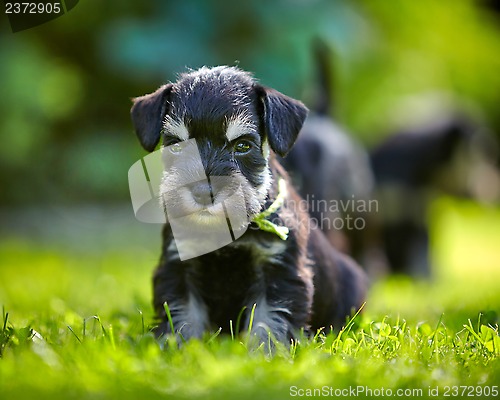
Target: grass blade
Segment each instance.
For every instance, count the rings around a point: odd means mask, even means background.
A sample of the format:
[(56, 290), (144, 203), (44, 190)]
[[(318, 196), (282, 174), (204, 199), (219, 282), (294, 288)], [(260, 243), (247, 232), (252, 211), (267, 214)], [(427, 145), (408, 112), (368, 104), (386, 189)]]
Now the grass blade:
[(170, 310), (170, 309), (167, 302), (165, 300), (164, 305), (164, 307), (169, 324), (171, 331), (172, 334), (175, 334), (174, 325)]
[(75, 337), (78, 341), (80, 343), (82, 343), (82, 341), (74, 331), (70, 325), (67, 325), (67, 327), (69, 330)]
[(212, 342), (218, 337), (222, 330), (222, 327), (218, 327), (220, 328), (208, 339), (206, 343), (208, 344)]
[(236, 323), (236, 333), (239, 333), (240, 331), (240, 327), (241, 319), (243, 315), (247, 308), (245, 305), (240, 311), (237, 318)]
[(230, 332), (231, 340), (234, 341), (234, 337), (233, 324), (232, 320), (230, 320), (229, 323)]
[(256, 307), (256, 303), (254, 303), (251, 310), (248, 329), (248, 334), (250, 334), (252, 330), (253, 326), (255, 311)]

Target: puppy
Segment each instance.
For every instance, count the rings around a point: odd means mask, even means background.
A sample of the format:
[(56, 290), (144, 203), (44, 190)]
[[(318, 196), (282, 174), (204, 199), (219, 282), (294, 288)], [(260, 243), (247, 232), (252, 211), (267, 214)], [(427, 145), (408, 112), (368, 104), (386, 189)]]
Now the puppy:
[(449, 195), (470, 197), (480, 200), (494, 199), (498, 185), (498, 175), (492, 166), (495, 153), (495, 146), (484, 127), (465, 114), (457, 112), (443, 112), (439, 115), (424, 118), (400, 131), (392, 133), (370, 152), (370, 160), (375, 175), (377, 196), (381, 204), (381, 212), (378, 216), (385, 250), (392, 272), (420, 278), (429, 278), (432, 274), (432, 267), (429, 257), (429, 237), (428, 214), (431, 203), (437, 194), (442, 193)]
[(294, 146), (288, 155), (280, 162), (285, 166), (302, 197), (308, 200), (310, 216), (322, 231), (333, 246), (352, 257), (363, 266), (370, 277), (377, 277), (386, 270), (385, 258), (378, 240), (379, 230), (374, 214), (378, 208), (378, 204), (373, 195), (373, 178), (367, 154), (361, 146), (328, 116), (315, 113), (309, 115)]
[(377, 276), (385, 272), (385, 260), (378, 238), (379, 234), (374, 215), (378, 204), (373, 198), (374, 179), (368, 155), (363, 147), (350, 132), (341, 127), (331, 115), (336, 109), (335, 93), (336, 83), (335, 53), (328, 43), (317, 37), (311, 45), (316, 82), (310, 85), (314, 88), (311, 101), (312, 107), (296, 142), (286, 158), (280, 160), (290, 175), (301, 197), (308, 200), (310, 216), (325, 234), (334, 247), (350, 255), (362, 265), (370, 276)]
[[(162, 254), (153, 279), (154, 307), (160, 323), (155, 332), (159, 335), (172, 331), (163, 305), (168, 304), (174, 329), (186, 338), (201, 337), (204, 332), (220, 328), (227, 333), (244, 308), (240, 331), (249, 331), (264, 343), (270, 335), (280, 342), (287, 342), (303, 328), (315, 330), (332, 326), (340, 328), (349, 314), (360, 307), (365, 296), (366, 284), (364, 274), (353, 261), (332, 248), (322, 233), (309, 227), (309, 218), (285, 171), (277, 161), (275, 154), (285, 156), (293, 146), (308, 111), (302, 103), (257, 83), (250, 74), (234, 67), (221, 66), (183, 73), (176, 82), (166, 84), (153, 93), (134, 99), (131, 114), (136, 133), (142, 146), (151, 153), (162, 139), (164, 154), (168, 155), (160, 186), (160, 202), (166, 211), (167, 219), (163, 232)], [(214, 249), (224, 242), (219, 234), (225, 229), (230, 231), (231, 239), (227, 245)]]

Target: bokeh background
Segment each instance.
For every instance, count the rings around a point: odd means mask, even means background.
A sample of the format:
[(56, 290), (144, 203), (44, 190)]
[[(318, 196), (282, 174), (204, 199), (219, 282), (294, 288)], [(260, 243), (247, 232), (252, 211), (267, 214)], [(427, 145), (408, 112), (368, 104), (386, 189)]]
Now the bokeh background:
[(15, 206), (58, 202), (123, 201), (127, 198), (126, 170), (141, 153), (134, 139), (128, 114), (130, 98), (153, 90), (186, 69), (223, 64), (236, 65), (253, 72), (263, 83), (310, 103), (315, 79), (310, 45), (314, 37), (321, 37), (335, 49), (335, 117), (370, 147), (390, 130), (396, 119), (395, 111), (402, 98), (425, 92), (444, 92), (469, 102), (481, 112), (485, 122), (498, 132), (500, 95), (499, 16), (492, 2), (475, 0), (439, 1), (288, 0), (232, 2), (223, 0), (155, 1), (142, 2), (86, 0), (62, 17), (40, 26), (13, 34), (6, 18), (2, 16), (0, 49), (1, 115), (0, 177), (3, 187), (0, 204)]
[[(153, 1), (85, 0), (61, 18), (28, 30), (12, 33), (6, 15), (0, 16), (0, 233), (3, 276), (0, 303), (7, 299), (11, 308), (23, 299), (19, 292), (29, 287), (36, 291), (36, 282), (15, 278), (16, 261), (24, 258), (23, 274), (42, 268), (30, 249), (58, 248), (84, 255), (128, 251), (145, 270), (139, 283), (141, 303), (148, 302), (149, 276), (158, 254), (160, 226), (141, 224), (134, 219), (129, 199), (127, 169), (144, 154), (135, 137), (129, 115), (132, 97), (151, 92), (187, 68), (228, 64), (252, 71), (262, 83), (313, 105), (317, 80), (310, 44), (319, 37), (333, 49), (331, 115), (369, 150), (391, 132), (418, 117), (422, 108), (453, 104), (466, 109), (497, 142), (500, 130), (500, 7), (497, 1), (477, 0), (275, 0), (232, 1), (216, 0)], [(466, 270), (473, 264), (475, 270), (488, 275), (499, 268), (499, 211), (495, 200), (488, 205), (441, 196), (430, 211), (434, 257), (439, 263)], [(119, 259), (97, 257), (91, 263), (104, 272), (97, 284), (98, 289), (119, 292)], [(72, 289), (57, 288), (57, 282), (46, 288), (68, 301), (78, 295), (78, 284), (63, 274)], [(53, 269), (58, 256), (45, 262), (48, 276), (70, 269)], [(86, 313), (83, 301), (74, 301)]]
[[(0, 309), (0, 397), (21, 399), (142, 398), (289, 398), (289, 385), (309, 387), (361, 385), (374, 388), (424, 388), (448, 385), (498, 385), (500, 373), (497, 341), (500, 318), (500, 210), (498, 196), (498, 144), (500, 136), (500, 2), (496, 0), (81, 0), (66, 15), (34, 28), (12, 34), (6, 14), (0, 14)], [(263, 357), (248, 351), (239, 340), (212, 336), (204, 342), (192, 341), (178, 351), (174, 346), (163, 351), (147, 329), (155, 323), (151, 303), (151, 276), (160, 254), (161, 226), (136, 221), (129, 197), (127, 171), (144, 153), (135, 136), (129, 114), (132, 97), (151, 92), (187, 68), (227, 64), (251, 71), (261, 82), (315, 107), (319, 81), (311, 44), (320, 37), (331, 50), (330, 92), (332, 96), (329, 112), (369, 152), (395, 131), (460, 110), (486, 135), (490, 166), (480, 178), (486, 196), (463, 196), (435, 187), (422, 218), (429, 229), (432, 272), (426, 279), (390, 276), (374, 281), (359, 321), (364, 330), (335, 339), (341, 346), (333, 353), (335, 334), (293, 347), (293, 356)], [(471, 168), (462, 163), (463, 179)], [(408, 209), (417, 204), (417, 198), (408, 200)], [(392, 208), (381, 201), (380, 210)]]

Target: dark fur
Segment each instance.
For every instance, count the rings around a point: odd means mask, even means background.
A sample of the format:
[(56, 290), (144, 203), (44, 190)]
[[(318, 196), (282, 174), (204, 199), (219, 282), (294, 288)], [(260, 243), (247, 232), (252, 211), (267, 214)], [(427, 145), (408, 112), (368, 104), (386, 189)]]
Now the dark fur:
[[(461, 172), (457, 183), (453, 164), (460, 151), (470, 147), (474, 131), (473, 124), (459, 116), (445, 117), (431, 121), (425, 121), (417, 127), (392, 134), (370, 152), (370, 159), (376, 181), (377, 195), (381, 204), (380, 223), (384, 248), (391, 272), (405, 274), (417, 277), (429, 277), (431, 273), (429, 254), (428, 210), (433, 192), (440, 191), (453, 195), (467, 195), (467, 176)], [(460, 162), (468, 163), (467, 170), (472, 166), (472, 160), (466, 158)]]
[[(354, 199), (364, 201), (366, 205), (373, 197), (374, 180), (367, 152), (355, 139), (353, 135), (337, 124), (331, 115), (335, 113), (335, 54), (328, 44), (320, 39), (315, 39), (312, 47), (316, 81), (313, 100), (312, 112), (307, 118), (296, 143), (288, 155), (281, 161), (289, 173), (301, 196), (310, 202), (310, 215), (318, 224), (334, 247), (350, 255), (364, 266), (369, 275), (378, 276), (385, 266), (385, 261), (378, 242), (378, 229), (374, 216), (368, 212), (345, 211), (335, 210), (331, 207), (323, 208), (319, 205), (342, 202), (346, 204)], [(360, 218), (367, 224), (363, 229), (354, 229), (346, 223), (348, 218)], [(344, 221), (344, 229), (339, 229), (329, 222), (338, 220)]]
[[(353, 261), (333, 249), (319, 230), (309, 230), (307, 214), (294, 206), (300, 199), (288, 182), (287, 174), (275, 159), (273, 152), (283, 156), (292, 148), (308, 111), (303, 104), (276, 91), (259, 85), (249, 74), (232, 67), (217, 67), (212, 69), (207, 68), (182, 75), (176, 83), (166, 85), (151, 94), (135, 99), (132, 109), (132, 118), (139, 140), (148, 151), (152, 151), (160, 140), (163, 118), (167, 115), (185, 121), (191, 138), (196, 138), (207, 176), (221, 176), (236, 172), (242, 175), (250, 187), (262, 185), (267, 169), (271, 170), (272, 182), (260, 209), (266, 209), (276, 198), (280, 176), (287, 180), (288, 194), (282, 207), (267, 219), (290, 228), (289, 238), (284, 242), (275, 234), (259, 230), (254, 224), (236, 241), (222, 248), (190, 260), (180, 261), (175, 246), (171, 246), (174, 239), (169, 224), (164, 225), (162, 255), (154, 277), (154, 308), (161, 322), (156, 333), (162, 334), (170, 331), (163, 304), (186, 304), (194, 297), (197, 306), (206, 310), (208, 321), (204, 329), (216, 329), (220, 327), (227, 332), (231, 320), (234, 326), (242, 307), (248, 308), (239, 330), (248, 329), (250, 308), (257, 302), (253, 331), (264, 341), (267, 337), (266, 327), (258, 324), (264, 322), (278, 340), (286, 342), (302, 328), (341, 327), (347, 316), (361, 305), (365, 294), (365, 277)], [(243, 112), (250, 116), (258, 130), (250, 139), (256, 146), (245, 156), (232, 156), (225, 135), (227, 118)], [(196, 321), (185, 321), (182, 307), (171, 309), (176, 330), (181, 330), (185, 337), (200, 336), (200, 330), (188, 327), (185, 323), (196, 325)], [(259, 302), (263, 298), (270, 313), (268, 319), (259, 322), (265, 308), (259, 309)], [(267, 162), (263, 145), (266, 139), (272, 150)]]

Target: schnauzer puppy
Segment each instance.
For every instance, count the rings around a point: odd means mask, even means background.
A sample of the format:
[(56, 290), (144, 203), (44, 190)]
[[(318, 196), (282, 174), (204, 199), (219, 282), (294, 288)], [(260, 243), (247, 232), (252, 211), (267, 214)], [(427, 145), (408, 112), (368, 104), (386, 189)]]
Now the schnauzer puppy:
[[(429, 237), (428, 214), (431, 202), (436, 193), (443, 193), (454, 196), (463, 196), (481, 199), (485, 186), (495, 187), (498, 177), (493, 167), (494, 145), (483, 126), (474, 121), (466, 115), (457, 112), (449, 113), (443, 112), (442, 115), (419, 120), (417, 123), (391, 134), (370, 152), (370, 158), (376, 181), (377, 196), (380, 202), (388, 206), (380, 208), (383, 212), (378, 215), (385, 252), (392, 272), (428, 279), (432, 274), (432, 267), (429, 257)], [(480, 175), (488, 176), (486, 181)]]
[[(147, 151), (153, 151), (162, 138), (165, 165), (160, 187), (160, 201), (168, 217), (163, 232), (162, 255), (153, 279), (155, 312), (161, 321), (157, 329), (157, 335), (171, 332), (171, 327), (164, 308), (167, 303), (174, 329), (186, 338), (201, 337), (204, 332), (219, 328), (226, 332), (244, 310), (239, 329), (256, 335), (261, 342), (267, 341), (270, 335), (280, 342), (287, 342), (303, 328), (315, 330), (332, 326), (340, 328), (349, 314), (361, 306), (365, 295), (366, 281), (363, 272), (353, 261), (333, 248), (321, 231), (310, 226), (307, 212), (274, 154), (284, 157), (293, 146), (307, 114), (307, 108), (300, 102), (259, 84), (250, 74), (237, 68), (222, 66), (183, 73), (176, 82), (166, 84), (153, 93), (134, 99), (131, 115), (139, 141)], [(219, 233), (224, 229), (230, 233), (230, 240), (220, 240)]]
[(372, 205), (374, 181), (369, 158), (367, 152), (352, 134), (339, 125), (331, 115), (337, 103), (335, 96), (335, 53), (328, 43), (317, 37), (312, 43), (312, 56), (316, 82), (312, 84), (311, 109), (296, 142), (286, 158), (280, 160), (292, 179), (301, 197), (308, 200), (310, 217), (315, 221), (335, 248), (350, 255), (364, 267), (369, 276), (377, 277), (386, 271), (386, 261), (381, 247), (379, 229)]

